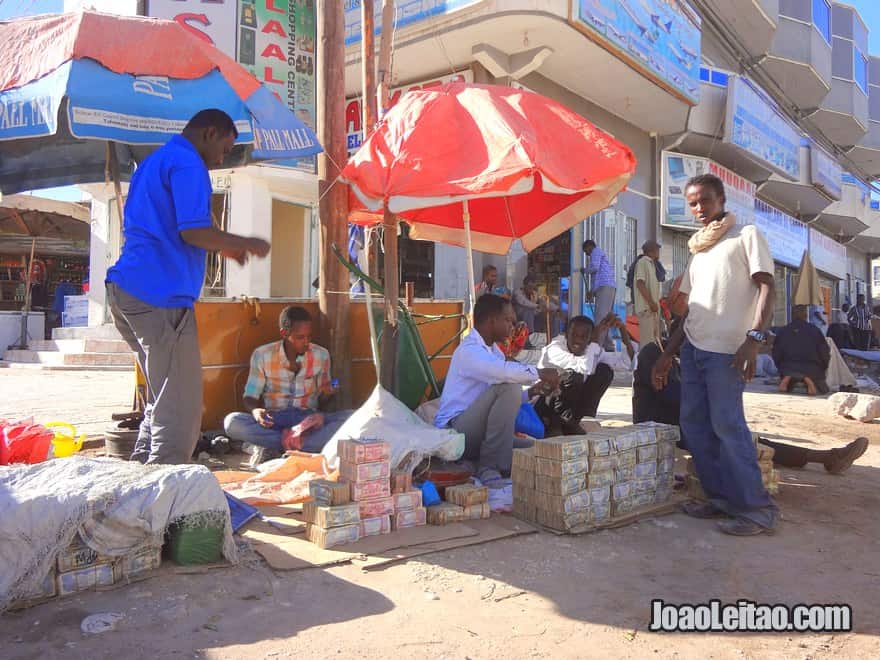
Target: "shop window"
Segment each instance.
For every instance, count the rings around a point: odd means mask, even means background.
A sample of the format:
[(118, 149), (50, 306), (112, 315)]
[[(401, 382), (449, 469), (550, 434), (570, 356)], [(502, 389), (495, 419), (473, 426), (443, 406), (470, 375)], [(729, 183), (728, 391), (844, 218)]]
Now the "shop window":
[(672, 247), (673, 249), (673, 270), (672, 277), (666, 280), (673, 280), (684, 273), (688, 263), (689, 257), (688, 241), (691, 235), (690, 233), (676, 232), (674, 236)]
[(855, 81), (863, 92), (867, 93), (868, 89), (868, 64), (867, 59), (857, 47), (853, 48), (854, 56), (854, 61)]
[(825, 0), (812, 0), (812, 13), (813, 23), (818, 31), (829, 44), (831, 43), (831, 5)]
[(562, 279), (570, 277), (571, 249), (571, 232), (567, 231), (531, 251), (528, 256), (528, 272), (537, 279), (538, 289), (547, 295), (560, 296), (562, 292), (561, 284)]

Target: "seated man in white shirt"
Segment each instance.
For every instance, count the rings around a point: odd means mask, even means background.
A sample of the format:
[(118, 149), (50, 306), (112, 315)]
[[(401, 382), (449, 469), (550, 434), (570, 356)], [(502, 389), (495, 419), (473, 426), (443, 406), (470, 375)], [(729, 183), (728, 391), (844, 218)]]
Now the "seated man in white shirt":
[(530, 393), (555, 389), (559, 382), (556, 369), (540, 370), (533, 366), (506, 360), (496, 343), (509, 337), (515, 318), (511, 302), (488, 292), (477, 300), (473, 313), (474, 327), (454, 352), (440, 400), (440, 407), (433, 423), (440, 428), (450, 427), (466, 436), (464, 458), (477, 462), (477, 478), (492, 489), (506, 486), (504, 476), (511, 471), (515, 419), (522, 403), (524, 386), (531, 385)]
[[(538, 400), (534, 408), (545, 423), (546, 435), (580, 435), (584, 433), (580, 425), (581, 417), (596, 417), (600, 400), (612, 382), (615, 368), (630, 370), (635, 351), (624, 323), (612, 312), (596, 325), (587, 316), (577, 316), (570, 320), (566, 334), (558, 336), (544, 348), (538, 364), (538, 368), (553, 368), (561, 372), (559, 389)], [(597, 341), (613, 327), (618, 327), (627, 353), (606, 352)]]

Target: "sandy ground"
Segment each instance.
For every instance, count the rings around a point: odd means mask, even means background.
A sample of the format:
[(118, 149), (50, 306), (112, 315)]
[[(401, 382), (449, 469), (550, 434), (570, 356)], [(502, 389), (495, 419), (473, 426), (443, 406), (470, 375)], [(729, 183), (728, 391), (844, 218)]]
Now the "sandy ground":
[[(784, 518), (777, 535), (743, 539), (721, 536), (710, 523), (677, 514), (575, 538), (543, 533), (430, 555), (369, 574), (353, 565), (286, 573), (274, 572), (259, 561), (192, 574), (167, 564), (155, 578), (107, 592), (89, 593), (0, 617), (0, 658), (109, 658), (174, 657), (208, 658), (343, 657), (493, 658), (502, 657), (634, 657), (769, 658), (876, 657), (880, 646), (880, 571), (875, 544), (880, 528), (876, 512), (880, 503), (880, 426), (831, 417), (825, 401), (774, 393), (756, 384), (745, 397), (752, 430), (796, 439), (813, 448), (836, 446), (863, 434), (872, 440), (867, 454), (844, 476), (829, 476), (821, 466), (782, 471), (783, 486), (778, 499)], [(769, 603), (850, 603), (855, 632), (828, 634), (665, 634), (648, 632), (651, 599), (678, 603), (746, 599)], [(59, 418), (100, 430), (112, 411), (124, 409), (130, 399), (130, 374), (0, 371), (0, 417), (31, 411), (40, 422)], [(84, 637), (79, 624), (86, 615), (116, 611), (125, 615), (115, 631)], [(600, 411), (605, 419), (628, 419), (629, 390), (616, 386), (606, 395)]]

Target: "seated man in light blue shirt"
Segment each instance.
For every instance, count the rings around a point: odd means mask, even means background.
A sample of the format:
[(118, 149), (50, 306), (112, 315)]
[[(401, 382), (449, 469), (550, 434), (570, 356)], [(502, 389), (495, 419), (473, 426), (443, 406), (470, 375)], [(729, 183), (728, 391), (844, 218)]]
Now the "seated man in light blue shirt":
[(520, 406), (524, 399), (522, 386), (531, 385), (533, 392), (554, 390), (558, 384), (558, 372), (554, 369), (538, 369), (533, 366), (506, 360), (496, 343), (509, 337), (515, 318), (511, 303), (497, 295), (487, 293), (479, 298), (473, 312), (474, 328), (455, 350), (440, 401), (440, 407), (435, 419), (435, 425), (440, 428), (452, 427), (466, 437), (464, 458), (477, 462), (477, 477), (491, 489), (505, 486), (504, 474), (509, 474), (511, 468), (515, 420)]

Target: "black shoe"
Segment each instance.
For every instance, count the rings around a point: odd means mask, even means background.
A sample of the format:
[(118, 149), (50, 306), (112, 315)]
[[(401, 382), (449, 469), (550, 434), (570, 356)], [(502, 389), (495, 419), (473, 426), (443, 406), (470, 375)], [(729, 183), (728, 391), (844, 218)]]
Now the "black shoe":
[(700, 502), (691, 500), (682, 504), (680, 508), (682, 512), (691, 517), (703, 519), (728, 518), (727, 514), (710, 503), (706, 502)]
[(722, 521), (717, 523), (718, 529), (723, 533), (735, 536), (754, 536), (762, 534), (773, 534), (775, 529), (763, 527), (745, 518), (736, 518)]
[(863, 437), (859, 437), (845, 447), (831, 450), (831, 458), (824, 462), (825, 469), (832, 474), (841, 474), (847, 470), (852, 464), (856, 460), (864, 454), (869, 444), (868, 438)]

